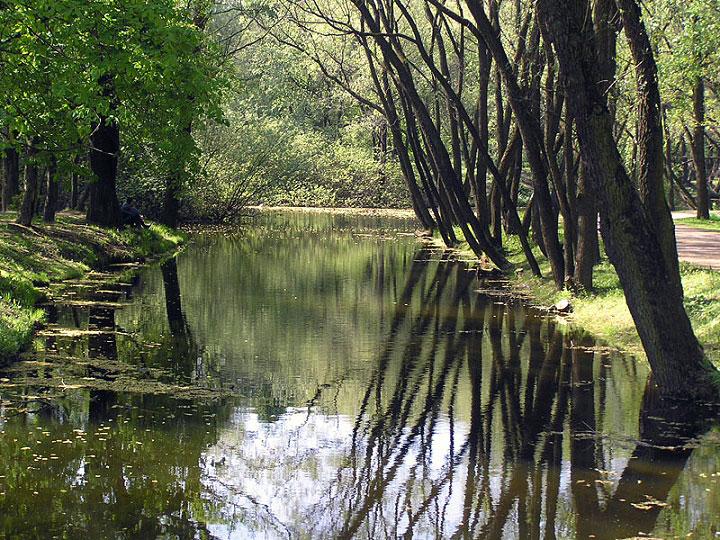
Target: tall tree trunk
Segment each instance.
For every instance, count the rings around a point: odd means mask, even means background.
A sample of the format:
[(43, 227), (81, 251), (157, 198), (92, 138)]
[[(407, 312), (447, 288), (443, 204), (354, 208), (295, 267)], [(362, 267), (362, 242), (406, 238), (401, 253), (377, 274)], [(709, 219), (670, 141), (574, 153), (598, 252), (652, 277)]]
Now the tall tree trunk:
[(57, 168), (54, 156), (51, 161), (51, 165), (46, 169), (46, 194), (45, 203), (43, 211), (43, 221), (46, 223), (51, 223), (55, 221), (55, 216), (58, 200), (58, 182), (56, 176)]
[(588, 291), (593, 288), (593, 268), (596, 262), (598, 250), (598, 213), (594, 189), (585, 166), (581, 161), (578, 178), (576, 203), (577, 207), (577, 243), (574, 281)]
[(694, 165), (697, 190), (697, 195), (696, 199), (697, 205), (697, 219), (709, 219), (709, 203), (705, 154), (705, 127), (704, 129), (705, 114), (704, 81), (701, 76), (693, 88), (693, 118), (694, 122), (693, 133), (691, 144), (692, 157)]
[(658, 84), (657, 68), (652, 52), (652, 47), (641, 20), (640, 7), (632, 0), (618, 0), (617, 3), (621, 10), (623, 26), (635, 65), (637, 85), (638, 139), (638, 192), (651, 221), (655, 226), (659, 243), (668, 269), (669, 286), (675, 287), (677, 293), (681, 298), (683, 294), (679, 273), (679, 267), (673, 221), (666, 201), (664, 185), (664, 159), (662, 109)]
[(179, 186), (180, 180), (176, 177), (168, 177), (165, 183), (165, 187), (163, 195), (163, 202), (161, 218), (160, 219), (161, 223), (171, 228), (176, 228), (178, 224), (180, 203), (179, 194)]
[(38, 180), (38, 168), (34, 160), (38, 153), (36, 146), (38, 140), (33, 140), (28, 149), (26, 158), (24, 178), (24, 188), (22, 201), (17, 219), (17, 223), (26, 226), (30, 226), (34, 215), (39, 191)]
[(122, 222), (116, 190), (117, 156), (119, 149), (119, 128), (113, 121), (106, 117), (101, 117), (100, 122), (95, 126), (91, 136), (90, 167), (96, 177), (90, 182), (89, 195), (89, 202), (87, 214), (87, 222), (103, 226), (120, 226)]
[(5, 150), (5, 155), (3, 159), (3, 169), (2, 190), (1, 205), (2, 211), (7, 211), (12, 203), (13, 198), (19, 194), (19, 154), (15, 148), (10, 147)]
[[(120, 226), (122, 223), (119, 204), (116, 191), (116, 183), (118, 156), (120, 145), (120, 137), (119, 128), (116, 123), (107, 116), (101, 115), (99, 121), (94, 124), (90, 139), (91, 147), (89, 157), (90, 167), (95, 177), (90, 184), (88, 210), (86, 216), (89, 223), (105, 226)], [(103, 92), (103, 97), (110, 99), (112, 107), (116, 100), (112, 74), (105, 74), (100, 77), (99, 83)]]
[[(592, 27), (586, 16), (589, 6), (586, 0), (538, 0), (539, 19), (553, 43), (565, 76), (571, 108), (576, 122), (580, 150), (598, 196), (602, 232), (607, 254), (618, 275), (625, 294), (627, 303), (660, 389), (664, 394), (681, 399), (717, 399), (718, 389), (713, 382), (713, 370), (694, 334), (676, 287), (672, 286), (679, 278), (668, 265), (656, 229), (647, 212), (624, 167), (613, 136), (613, 122), (604, 96), (598, 88), (597, 55)], [(630, 42), (638, 37), (628, 33)]]
[[(77, 209), (79, 198), (80, 197), (79, 190), (79, 175), (74, 169), (71, 173), (71, 188), (69, 208), (73, 210)], [(74, 164), (77, 165), (80, 163), (80, 157), (79, 155), (74, 158)]]

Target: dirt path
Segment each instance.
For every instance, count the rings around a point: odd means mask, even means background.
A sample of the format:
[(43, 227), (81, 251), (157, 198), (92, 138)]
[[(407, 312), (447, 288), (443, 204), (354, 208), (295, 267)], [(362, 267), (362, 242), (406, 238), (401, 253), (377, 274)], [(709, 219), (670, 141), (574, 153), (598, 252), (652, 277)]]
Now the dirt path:
[[(711, 268), (715, 270), (720, 270), (720, 233), (713, 231), (707, 231), (675, 223), (675, 227), (678, 255), (680, 259), (686, 261), (699, 265)], [(672, 212), (675, 219), (683, 217), (692, 217), (696, 214), (693, 212)]]

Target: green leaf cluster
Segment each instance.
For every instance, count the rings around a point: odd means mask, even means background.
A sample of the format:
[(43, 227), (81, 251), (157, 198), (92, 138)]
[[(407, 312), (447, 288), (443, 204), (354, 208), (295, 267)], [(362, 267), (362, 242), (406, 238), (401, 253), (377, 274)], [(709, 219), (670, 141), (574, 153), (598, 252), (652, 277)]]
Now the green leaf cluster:
[(101, 117), (116, 122), (120, 128), (124, 154), (133, 155), (140, 148), (152, 147), (159, 168), (171, 170), (195, 151), (192, 138), (178, 126), (220, 115), (219, 101), (222, 83), (218, 75), (213, 46), (194, 23), (192, 9), (179, 7), (171, 0), (144, 1), (136, 0), (35, 0), (29, 3), (21, 0), (8, 0), (0, 10), (0, 122), (11, 136), (5, 144), (21, 147), (29, 140), (43, 152), (40, 160), (52, 154), (60, 164), (71, 162), (76, 154), (87, 151), (89, 136)]

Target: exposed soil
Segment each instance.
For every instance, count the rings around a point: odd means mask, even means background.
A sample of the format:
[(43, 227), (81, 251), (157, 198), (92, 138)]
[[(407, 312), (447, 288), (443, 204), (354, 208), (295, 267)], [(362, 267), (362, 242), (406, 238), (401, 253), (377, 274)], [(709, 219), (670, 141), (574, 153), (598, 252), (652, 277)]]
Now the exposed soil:
[(676, 224), (675, 227), (678, 255), (681, 260), (687, 261), (698, 265), (716, 270), (720, 270), (720, 233), (713, 231), (707, 231), (679, 224)]

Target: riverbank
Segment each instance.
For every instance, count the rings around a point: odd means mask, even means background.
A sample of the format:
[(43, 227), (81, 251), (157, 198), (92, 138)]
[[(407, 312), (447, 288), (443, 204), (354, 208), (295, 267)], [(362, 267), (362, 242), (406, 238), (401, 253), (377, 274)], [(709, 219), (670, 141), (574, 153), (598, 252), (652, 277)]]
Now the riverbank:
[(16, 212), (0, 213), (0, 365), (14, 358), (30, 341), (33, 331), (43, 321), (43, 312), (35, 306), (44, 298), (44, 290), (50, 283), (79, 277), (91, 270), (101, 269), (111, 264), (144, 261), (155, 256), (174, 250), (184, 241), (184, 236), (163, 226), (154, 224), (146, 229), (128, 228), (120, 231), (87, 225), (83, 214), (71, 212), (59, 212), (55, 223), (47, 225), (38, 219), (30, 228), (15, 224)]
[[(551, 308), (564, 299), (570, 302), (570, 313), (562, 314), (563, 319), (577, 329), (588, 332), (605, 346), (629, 353), (641, 358), (646, 357), (630, 313), (616, 272), (605, 256), (601, 246), (602, 260), (595, 268), (593, 278), (594, 289), (590, 291), (557, 291), (552, 280), (549, 264), (536, 247), (534, 253), (540, 265), (543, 278), (538, 278), (532, 274), (516, 238), (505, 239), (508, 257), (515, 266), (516, 270), (511, 280), (515, 287), (542, 307)], [(703, 346), (709, 359), (720, 369), (720, 271), (684, 261), (681, 256), (680, 267), (681, 277), (685, 296), (684, 303), (696, 335)], [(700, 227), (690, 219), (688, 226)], [(678, 221), (685, 224), (685, 218)], [(472, 256), (468, 249), (467, 256)]]
[[(586, 331), (605, 346), (629, 353), (644, 359), (645, 354), (633, 320), (626, 305), (624, 294), (615, 270), (607, 260), (602, 249), (603, 259), (594, 269), (594, 290), (572, 293), (566, 290), (557, 291), (552, 280), (549, 264), (536, 246), (534, 252), (542, 271), (543, 279), (533, 276), (516, 237), (504, 238), (508, 258), (514, 265), (516, 270), (509, 278), (518, 292), (540, 307), (550, 309), (562, 300), (569, 300), (572, 312), (562, 314), (563, 320), (580, 331)], [(720, 272), (709, 268), (681, 260), (680, 267), (685, 297), (685, 306), (696, 334), (711, 361), (720, 368)], [(255, 210), (277, 210), (301, 212), (319, 212), (386, 216), (414, 218), (412, 209), (397, 210), (371, 209), (263, 207)], [(711, 221), (701, 221), (693, 219), (694, 212), (678, 212), (672, 214), (679, 224), (697, 229), (713, 230), (720, 230), (717, 225), (720, 221), (718, 213), (713, 213)], [(478, 262), (467, 244), (461, 244), (455, 251), (457, 258), (474, 265)], [(707, 251), (706, 247), (691, 245), (689, 251)], [(463, 237), (459, 228), (455, 231), (459, 239)], [(444, 247), (440, 239), (434, 238), (438, 245)]]

